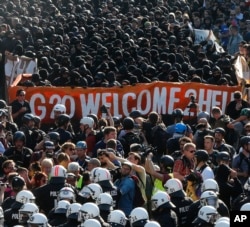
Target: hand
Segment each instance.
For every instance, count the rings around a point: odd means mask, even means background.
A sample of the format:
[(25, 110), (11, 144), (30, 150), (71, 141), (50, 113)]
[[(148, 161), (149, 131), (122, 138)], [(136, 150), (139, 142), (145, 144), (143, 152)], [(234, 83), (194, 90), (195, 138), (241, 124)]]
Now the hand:
[(22, 113), (27, 111), (27, 107), (22, 107), (20, 110), (21, 114)]
[(231, 168), (230, 177), (232, 178), (236, 178), (237, 176), (237, 171), (236, 171), (232, 169)]

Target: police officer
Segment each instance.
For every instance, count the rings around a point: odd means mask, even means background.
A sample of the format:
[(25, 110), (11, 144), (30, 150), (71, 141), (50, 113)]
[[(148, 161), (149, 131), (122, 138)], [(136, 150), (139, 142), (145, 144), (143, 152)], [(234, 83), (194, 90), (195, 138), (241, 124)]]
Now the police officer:
[(50, 212), (48, 216), (49, 222), (50, 225), (55, 226), (57, 226), (66, 223), (67, 221), (66, 213), (69, 206), (70, 206), (70, 202), (66, 200), (60, 200), (57, 205), (56, 208), (51, 211)]
[(17, 166), (24, 167), (28, 169), (30, 164), (31, 157), (33, 152), (30, 148), (26, 147), (25, 146), (26, 142), (26, 138), (25, 134), (21, 131), (17, 131), (16, 133), (15, 131), (13, 138), (13, 142), (14, 146), (11, 147), (4, 152), (5, 156), (9, 158), (7, 159), (12, 159), (16, 164)]
[(159, 191), (153, 195), (151, 199), (152, 205), (152, 216), (155, 221), (159, 222), (160, 226), (163, 227), (176, 227), (178, 222), (178, 219), (176, 214), (173, 210), (174, 207), (175, 209), (175, 205), (170, 201), (170, 197), (167, 192)]
[(26, 190), (22, 190), (17, 194), (15, 202), (11, 205), (11, 208), (10, 208), (5, 211), (4, 212), (4, 224), (7, 226), (14, 226), (19, 224), (19, 210), (23, 205), (24, 204), (29, 202), (33, 202), (35, 201), (35, 197), (34, 196), (30, 191)]
[(244, 192), (242, 193), (233, 201), (232, 206), (232, 210), (240, 210), (243, 205), (250, 202), (250, 176), (244, 185)]
[(172, 209), (175, 211), (178, 218), (178, 221), (179, 225), (184, 227), (187, 226), (187, 222), (186, 224), (187, 219), (187, 215), (189, 208), (193, 202), (193, 201), (189, 196), (188, 198), (183, 188), (182, 182), (179, 179), (175, 178), (172, 179), (169, 179), (164, 185), (164, 187), (169, 195), (170, 195), (171, 201), (175, 206), (176, 207)]
[(97, 167), (93, 169), (90, 174), (90, 177), (94, 183), (98, 183), (101, 187), (103, 192), (109, 193), (112, 197), (114, 204), (114, 208), (116, 207), (118, 199), (118, 191), (116, 186), (114, 186), (110, 172), (106, 169), (98, 167)]
[(47, 184), (34, 190), (34, 193), (36, 197), (36, 203), (44, 214), (48, 215), (49, 211), (57, 205), (57, 199), (58, 193), (60, 189), (67, 186), (67, 187), (71, 187), (75, 190), (71, 185), (65, 183), (66, 175), (66, 170), (63, 166), (59, 165), (55, 165), (57, 166), (53, 166), (50, 174), (51, 178)]

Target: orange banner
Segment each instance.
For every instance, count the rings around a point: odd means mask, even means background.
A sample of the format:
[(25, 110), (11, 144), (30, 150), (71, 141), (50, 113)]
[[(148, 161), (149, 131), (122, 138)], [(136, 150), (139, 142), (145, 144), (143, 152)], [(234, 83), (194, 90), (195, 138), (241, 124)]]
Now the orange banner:
[[(100, 106), (103, 105), (109, 106), (113, 116), (121, 117), (126, 116), (133, 110), (138, 109), (145, 115), (152, 111), (156, 111), (160, 114), (171, 114), (174, 108), (180, 108), (184, 110), (184, 115), (187, 116), (191, 114), (188, 107), (190, 104), (190, 96), (193, 95), (196, 99), (200, 110), (206, 111), (210, 112), (213, 106), (219, 106), (224, 112), (227, 103), (233, 99), (233, 92), (240, 89), (240, 87), (217, 86), (195, 83), (177, 83), (156, 82), (148, 84), (139, 84), (135, 86), (116, 87), (108, 88), (83, 88), (77, 87), (73, 88), (69, 87), (30, 87), (24, 88), (26, 91), (26, 98), (29, 102), (33, 113), (40, 117), (46, 123), (52, 122), (54, 118), (53, 110), (53, 106), (58, 103), (66, 104), (67, 114), (74, 118), (79, 119), (88, 114), (93, 113), (101, 117)], [(21, 88), (17, 86), (9, 87), (9, 99), (11, 103), (15, 98), (16, 90)]]

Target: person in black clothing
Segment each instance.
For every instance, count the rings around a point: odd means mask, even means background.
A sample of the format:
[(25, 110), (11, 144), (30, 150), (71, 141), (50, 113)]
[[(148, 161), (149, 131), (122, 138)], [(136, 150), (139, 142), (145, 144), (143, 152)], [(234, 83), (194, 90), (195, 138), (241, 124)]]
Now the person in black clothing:
[(73, 138), (72, 132), (71, 134), (68, 130), (67, 132), (68, 125), (70, 124), (70, 119), (69, 115), (65, 114), (62, 114), (58, 116), (57, 120), (57, 124), (58, 128), (54, 131), (57, 132), (58, 132), (60, 136), (60, 139), (59, 144), (61, 145), (66, 142), (71, 142)]
[(26, 138), (24, 132), (18, 131), (14, 133), (13, 140), (14, 146), (11, 147), (6, 150), (4, 154), (8, 159), (12, 159), (16, 164), (17, 166), (27, 168), (28, 170), (30, 163), (31, 157), (33, 152), (30, 148), (26, 147), (25, 148)]
[(15, 201), (11, 206), (11, 208), (10, 208), (5, 211), (4, 212), (4, 226), (14, 226), (19, 224), (19, 209), (24, 205), (22, 204), (34, 202), (35, 198), (33, 194), (30, 191), (26, 190), (21, 190), (17, 195)]
[(242, 95), (243, 94), (239, 91), (235, 91), (233, 96), (234, 100), (228, 103), (226, 107), (225, 114), (229, 116), (230, 118), (235, 119), (239, 118), (240, 116), (241, 110), (245, 108), (249, 108), (250, 106), (250, 104), (245, 100), (243, 100)]
[(3, 208), (3, 212), (4, 211), (11, 208), (12, 205), (16, 200), (15, 196), (16, 198), (17, 193), (23, 190), (26, 184), (25, 183), (25, 182), (23, 178), (19, 176), (14, 176), (11, 182), (12, 189), (13, 191), (13, 195), (6, 198), (3, 202), (1, 206)]
[(174, 227), (178, 226), (178, 219), (176, 214), (173, 210), (174, 207), (175, 209), (175, 205), (170, 201), (170, 198), (167, 192), (159, 191), (153, 195), (151, 199), (152, 205), (152, 215), (153, 219), (159, 223), (161, 227)]
[(48, 215), (49, 211), (53, 208), (54, 208), (57, 203), (59, 190), (60, 191), (63, 187), (71, 187), (75, 192), (75, 188), (74, 188), (70, 185), (66, 183), (65, 184), (66, 174), (66, 170), (63, 166), (57, 165), (52, 168), (51, 173), (51, 175), (50, 173), (51, 178), (48, 184), (42, 186), (34, 190), (34, 194), (36, 198), (36, 203), (44, 214)]
[(130, 117), (126, 117), (123, 121), (123, 130), (125, 131), (125, 135), (122, 136), (119, 140), (121, 143), (123, 147), (124, 151), (124, 156), (127, 157), (129, 152), (130, 152), (130, 145), (134, 143), (139, 143), (139, 144), (143, 143), (143, 138), (141, 136), (137, 136), (133, 131), (135, 124), (134, 119)]
[(231, 201), (232, 201), (243, 192), (242, 185), (240, 181), (237, 177), (237, 172), (234, 170), (233, 170), (228, 166), (224, 164), (221, 164), (217, 169), (215, 179), (218, 183), (220, 190), (219, 198), (225, 203), (230, 210), (231, 210)]
[(33, 150), (36, 144), (36, 140), (33, 139), (32, 134), (33, 133), (32, 130), (34, 127), (35, 123), (34, 119), (35, 117), (34, 115), (30, 113), (25, 113), (22, 119), (22, 126), (20, 127), (20, 131), (24, 132), (26, 139), (26, 146), (31, 149)]
[(12, 106), (12, 116), (14, 121), (17, 125), (19, 128), (22, 124), (22, 119), (25, 113), (31, 113), (31, 109), (28, 101), (25, 100), (25, 98), (26, 92), (22, 89), (18, 89), (16, 93), (16, 100), (14, 100), (11, 104), (10, 102), (10, 106)]
[(67, 209), (69, 208), (70, 204), (70, 202), (65, 200), (60, 200), (62, 201), (59, 201), (56, 208), (51, 210), (48, 215), (49, 224), (53, 226), (57, 226), (63, 224), (65, 224), (67, 221), (66, 212), (67, 214)]
[(189, 197), (188, 197), (183, 189), (182, 182), (179, 180), (175, 178), (171, 179), (169, 179), (164, 185), (164, 187), (167, 191), (171, 199), (171, 202), (176, 206), (173, 209), (175, 212), (178, 218), (178, 224), (183, 227), (188, 226), (186, 222), (187, 220), (187, 213), (189, 209), (189, 207), (193, 204), (193, 200)]

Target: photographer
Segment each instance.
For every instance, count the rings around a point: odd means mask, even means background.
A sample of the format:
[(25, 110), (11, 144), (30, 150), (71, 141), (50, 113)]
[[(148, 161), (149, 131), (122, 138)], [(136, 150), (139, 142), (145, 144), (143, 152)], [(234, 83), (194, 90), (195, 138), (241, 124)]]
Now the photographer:
[(127, 159), (122, 158), (117, 156), (112, 152), (108, 152), (109, 158), (112, 160), (116, 160), (122, 163), (127, 162), (127, 161), (131, 162), (132, 169), (130, 175), (135, 175), (138, 177), (139, 181), (139, 186), (143, 197), (145, 201), (147, 201), (145, 192), (146, 186), (146, 173), (145, 169), (141, 164), (141, 157), (138, 153), (134, 152), (129, 152), (128, 155)]
[(55, 147), (53, 142), (51, 141), (45, 141), (43, 144), (43, 149), (39, 151), (34, 152), (32, 155), (31, 162), (39, 161), (40, 163), (44, 160), (42, 159), (49, 158), (53, 158), (54, 156), (54, 151)]

